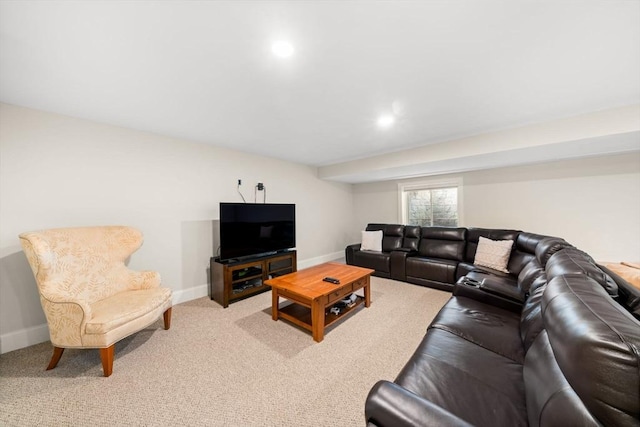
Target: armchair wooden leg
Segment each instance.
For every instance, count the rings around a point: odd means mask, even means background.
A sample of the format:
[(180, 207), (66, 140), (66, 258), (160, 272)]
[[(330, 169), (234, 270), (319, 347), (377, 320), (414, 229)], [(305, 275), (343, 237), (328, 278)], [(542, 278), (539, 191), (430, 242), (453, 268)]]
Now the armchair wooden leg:
[(115, 344), (114, 344), (107, 348), (100, 348), (100, 354), (103, 367), (104, 376), (109, 377), (112, 373), (113, 368), (114, 354)]
[(163, 315), (164, 321), (164, 329), (166, 330), (170, 329), (171, 321), (172, 306), (165, 311)]
[(56, 347), (54, 346), (53, 354), (49, 364), (46, 370), (50, 370), (55, 368), (57, 365), (64, 351), (64, 348)]

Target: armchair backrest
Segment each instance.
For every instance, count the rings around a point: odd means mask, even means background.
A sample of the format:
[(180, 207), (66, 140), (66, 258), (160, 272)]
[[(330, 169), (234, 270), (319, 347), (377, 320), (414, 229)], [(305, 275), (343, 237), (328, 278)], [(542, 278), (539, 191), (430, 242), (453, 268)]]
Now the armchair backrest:
[(124, 290), (130, 287), (128, 276), (130, 271), (125, 265), (126, 259), (142, 245), (143, 240), (142, 233), (134, 228), (123, 226), (101, 226), (97, 227), (62, 228), (22, 233), (19, 237), (23, 248), (33, 272), (42, 298), (55, 300), (60, 297), (80, 299), (90, 304)]

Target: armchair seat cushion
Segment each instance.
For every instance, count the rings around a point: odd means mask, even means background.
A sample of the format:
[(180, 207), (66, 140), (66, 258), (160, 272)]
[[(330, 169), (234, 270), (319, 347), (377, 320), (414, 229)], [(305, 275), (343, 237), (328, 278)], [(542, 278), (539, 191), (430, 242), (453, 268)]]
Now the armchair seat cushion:
[[(159, 288), (127, 291), (118, 293), (95, 303), (91, 305), (93, 316), (86, 324), (85, 331), (88, 334), (106, 334), (119, 328), (124, 325), (129, 324), (136, 330), (146, 326), (133, 325), (141, 321), (145, 323), (146, 317), (149, 313), (164, 312), (167, 308), (171, 306), (171, 289), (164, 287), (158, 287)], [(159, 315), (153, 315), (153, 320), (157, 319)]]

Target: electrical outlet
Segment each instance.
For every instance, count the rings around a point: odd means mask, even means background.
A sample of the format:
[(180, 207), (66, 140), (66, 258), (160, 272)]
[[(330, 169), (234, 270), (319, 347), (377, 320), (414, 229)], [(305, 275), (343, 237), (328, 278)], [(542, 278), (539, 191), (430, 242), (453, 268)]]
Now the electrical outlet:
[(262, 191), (264, 190), (264, 186), (263, 183), (259, 182), (256, 186), (256, 187), (258, 191)]
[(241, 186), (242, 182), (242, 180), (240, 179), (238, 179), (238, 186)]

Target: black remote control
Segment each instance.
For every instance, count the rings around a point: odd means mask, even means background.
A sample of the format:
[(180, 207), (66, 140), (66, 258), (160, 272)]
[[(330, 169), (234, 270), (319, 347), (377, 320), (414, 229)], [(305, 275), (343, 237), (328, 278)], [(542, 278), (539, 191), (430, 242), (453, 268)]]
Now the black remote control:
[(327, 277), (323, 278), (323, 281), (335, 284), (339, 284), (341, 282), (337, 279), (332, 277)]

